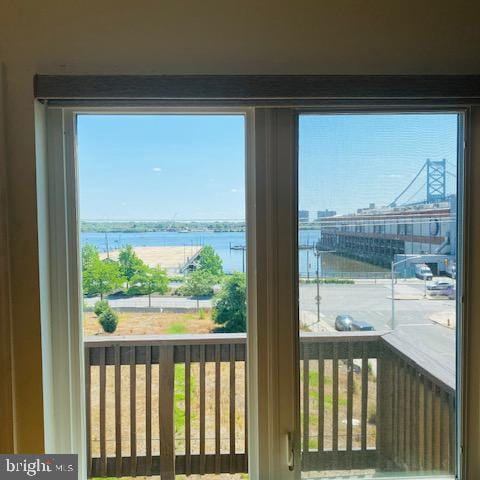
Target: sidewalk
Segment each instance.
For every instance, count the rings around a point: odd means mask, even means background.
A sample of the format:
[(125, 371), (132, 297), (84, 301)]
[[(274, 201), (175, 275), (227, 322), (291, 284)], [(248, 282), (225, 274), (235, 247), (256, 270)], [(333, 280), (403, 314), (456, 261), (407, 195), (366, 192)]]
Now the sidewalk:
[(430, 316), (431, 321), (438, 324), (451, 329), (455, 329), (456, 325), (456, 317), (455, 310), (449, 310), (447, 311), (435, 313)]
[(320, 312), (320, 322), (318, 322), (316, 313), (311, 312), (303, 310), (300, 310), (299, 315), (300, 327), (304, 326), (312, 332), (318, 333), (322, 332), (335, 331), (335, 329), (327, 323), (324, 319), (325, 315)]
[[(197, 309), (197, 300), (188, 297), (170, 296), (151, 296), (151, 308), (160, 308), (189, 309)], [(112, 308), (120, 308), (124, 307), (133, 308), (149, 308), (149, 301), (148, 296), (135, 296), (133, 297), (107, 299)], [(198, 303), (200, 308), (212, 308), (212, 299), (200, 299)], [(98, 297), (90, 297), (84, 299), (85, 304), (90, 307), (93, 307), (96, 302), (101, 299)]]

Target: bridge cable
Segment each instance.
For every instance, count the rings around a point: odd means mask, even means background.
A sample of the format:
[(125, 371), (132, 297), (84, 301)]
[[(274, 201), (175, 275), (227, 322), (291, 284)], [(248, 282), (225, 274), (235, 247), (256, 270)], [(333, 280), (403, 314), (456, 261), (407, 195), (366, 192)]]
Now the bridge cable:
[(427, 162), (425, 162), (421, 168), (415, 176), (407, 186), (390, 204), (389, 207), (393, 207), (395, 206), (397, 201), (411, 186), (420, 175), (425, 168), (427, 164)]
[(402, 205), (408, 205), (411, 200), (426, 187), (427, 183), (425, 182), (414, 194), (405, 201)]

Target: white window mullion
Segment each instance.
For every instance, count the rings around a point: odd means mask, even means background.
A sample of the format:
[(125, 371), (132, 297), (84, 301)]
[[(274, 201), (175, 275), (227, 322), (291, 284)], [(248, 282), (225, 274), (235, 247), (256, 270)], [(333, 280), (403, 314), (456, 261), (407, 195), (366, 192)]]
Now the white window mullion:
[[(298, 422), (297, 367), (298, 320), (295, 282), (297, 265), (296, 216), (296, 115), (289, 109), (256, 108), (252, 120), (252, 154), (249, 164), (248, 180), (249, 264), (249, 327), (250, 423), (250, 462), (249, 466), (251, 478), (285, 480), (299, 477)], [(292, 435), (291, 447), (295, 450), (293, 470), (288, 465), (288, 434)], [(251, 410), (258, 405), (258, 411)]]

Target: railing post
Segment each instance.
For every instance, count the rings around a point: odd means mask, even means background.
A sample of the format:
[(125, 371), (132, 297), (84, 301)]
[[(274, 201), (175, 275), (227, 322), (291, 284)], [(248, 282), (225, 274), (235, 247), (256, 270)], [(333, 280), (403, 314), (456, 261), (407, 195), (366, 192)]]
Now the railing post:
[(160, 474), (161, 480), (175, 480), (175, 474), (174, 413), (174, 346), (159, 346), (159, 407), (160, 429)]
[(388, 354), (383, 347), (377, 361), (377, 387), (376, 410), (376, 449), (378, 458), (377, 462), (379, 470), (387, 470), (392, 468), (393, 464), (393, 451), (392, 453), (393, 437), (392, 412), (393, 404), (392, 360), (388, 358)]

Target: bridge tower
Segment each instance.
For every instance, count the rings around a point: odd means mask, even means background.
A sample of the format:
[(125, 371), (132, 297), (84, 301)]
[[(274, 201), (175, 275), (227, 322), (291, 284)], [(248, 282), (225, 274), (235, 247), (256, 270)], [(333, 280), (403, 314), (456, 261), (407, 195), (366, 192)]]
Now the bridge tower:
[(446, 197), (446, 160), (444, 159), (437, 161), (427, 159), (427, 203), (434, 203), (444, 201)]

